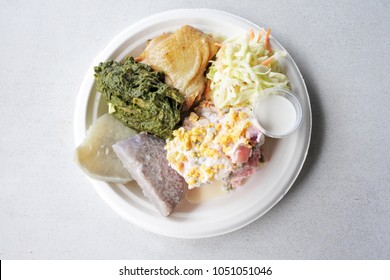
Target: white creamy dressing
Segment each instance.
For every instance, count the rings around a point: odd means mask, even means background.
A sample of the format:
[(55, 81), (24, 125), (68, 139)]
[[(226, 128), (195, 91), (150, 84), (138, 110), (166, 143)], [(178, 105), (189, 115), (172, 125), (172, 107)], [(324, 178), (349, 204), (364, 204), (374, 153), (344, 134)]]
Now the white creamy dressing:
[(293, 104), (286, 98), (282, 96), (278, 95), (270, 95), (258, 103), (255, 114), (257, 119), (259, 123), (263, 128), (269, 132), (274, 135), (284, 135), (289, 133), (293, 129), (296, 122), (297, 114)]
[(186, 193), (186, 198), (189, 202), (198, 204), (212, 199), (223, 195), (226, 195), (228, 192), (223, 189), (223, 184), (221, 181), (217, 181), (210, 184), (206, 184), (189, 190)]

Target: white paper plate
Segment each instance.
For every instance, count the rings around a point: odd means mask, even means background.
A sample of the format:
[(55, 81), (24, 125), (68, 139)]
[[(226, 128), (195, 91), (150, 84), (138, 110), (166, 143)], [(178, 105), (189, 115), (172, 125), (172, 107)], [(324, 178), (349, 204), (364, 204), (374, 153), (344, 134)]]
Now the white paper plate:
[[(110, 184), (93, 180), (91, 181), (97, 192), (115, 211), (134, 224), (152, 232), (172, 237), (187, 238), (197, 238), (215, 236), (236, 230), (252, 222), (260, 217), (275, 205), (287, 192), (297, 177), (305, 160), (310, 141), (312, 121), (310, 103), (306, 87), (302, 77), (293, 59), (288, 54), (283, 61), (282, 65), (291, 82), (291, 88), (302, 102), (304, 119), (299, 129), (286, 139), (278, 140), (267, 139), (263, 147), (265, 154), (269, 161), (239, 189), (227, 195), (199, 204), (193, 204), (183, 201), (170, 217), (162, 217), (144, 196), (138, 186), (134, 183), (126, 185)], [(205, 9), (184, 9), (164, 12), (144, 19), (131, 26), (112, 40), (104, 50), (98, 55), (89, 69), (80, 87), (77, 99), (74, 122), (75, 130), (75, 143), (77, 147), (84, 138), (87, 130), (94, 120), (107, 111), (107, 106), (100, 94), (96, 92), (93, 67), (100, 62), (110, 59), (121, 60), (129, 55), (135, 56), (139, 55), (145, 46), (146, 41), (165, 32), (171, 32), (186, 24), (191, 25), (205, 32), (229, 36), (245, 32), (252, 28), (258, 30), (258, 26), (242, 18), (221, 11)], [(285, 50), (275, 39), (271, 38), (272, 48)]]

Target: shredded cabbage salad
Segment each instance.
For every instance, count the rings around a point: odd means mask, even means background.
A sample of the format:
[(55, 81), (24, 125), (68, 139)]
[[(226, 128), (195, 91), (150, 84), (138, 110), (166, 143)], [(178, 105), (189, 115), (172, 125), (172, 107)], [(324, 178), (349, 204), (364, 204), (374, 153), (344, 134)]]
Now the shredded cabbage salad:
[(239, 36), (229, 38), (222, 43), (221, 47), (216, 56), (216, 60), (212, 62), (207, 75), (209, 82), (210, 97), (216, 107), (220, 108), (232, 106), (250, 106), (261, 94), (263, 89), (274, 87), (283, 87), (288, 88), (288, 80), (287, 76), (281, 73), (279, 59), (286, 54), (279, 51), (273, 51), (269, 43), (270, 28), (264, 35), (264, 28), (261, 31), (256, 33), (252, 30)]

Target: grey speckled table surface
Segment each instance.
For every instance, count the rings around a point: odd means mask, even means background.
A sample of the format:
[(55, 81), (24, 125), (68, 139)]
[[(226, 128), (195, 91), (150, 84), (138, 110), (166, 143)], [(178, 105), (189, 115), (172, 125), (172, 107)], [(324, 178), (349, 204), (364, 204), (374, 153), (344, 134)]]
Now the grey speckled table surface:
[[(390, 259), (390, 78), (390, 16), (389, 1), (333, 1), (205, 1), (41, 1), (15, 1), (1, 0), (0, 5), (0, 82), (1, 86), (0, 123), (0, 259), (232, 259)], [(72, 161), (74, 146), (73, 135), (73, 112), (78, 88), (91, 61), (115, 35), (136, 21), (153, 13), (176, 8), (194, 8), (198, 7), (219, 9), (239, 15), (260, 25), (272, 27), (273, 34), (289, 51), (297, 63), (306, 81), (312, 103), (313, 119), (312, 142), (304, 168), (291, 190), (274, 208), (261, 218), (240, 230), (222, 236), (197, 240), (181, 240), (159, 236), (140, 229), (125, 221), (103, 202), (86, 178)]]

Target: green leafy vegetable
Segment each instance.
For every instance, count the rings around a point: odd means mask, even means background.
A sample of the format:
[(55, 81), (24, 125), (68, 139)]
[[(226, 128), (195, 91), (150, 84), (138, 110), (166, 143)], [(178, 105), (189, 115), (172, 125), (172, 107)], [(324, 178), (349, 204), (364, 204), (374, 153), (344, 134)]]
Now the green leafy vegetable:
[(141, 63), (137, 63), (131, 56), (121, 63), (112, 60), (102, 63), (95, 67), (95, 78), (97, 81), (97, 89), (106, 99), (110, 106), (110, 112), (127, 126), (138, 131), (144, 131), (155, 135), (165, 139), (170, 137), (177, 124), (180, 120), (180, 110), (185, 98), (174, 88), (170, 87), (164, 83), (164, 72), (153, 71), (151, 67)]

